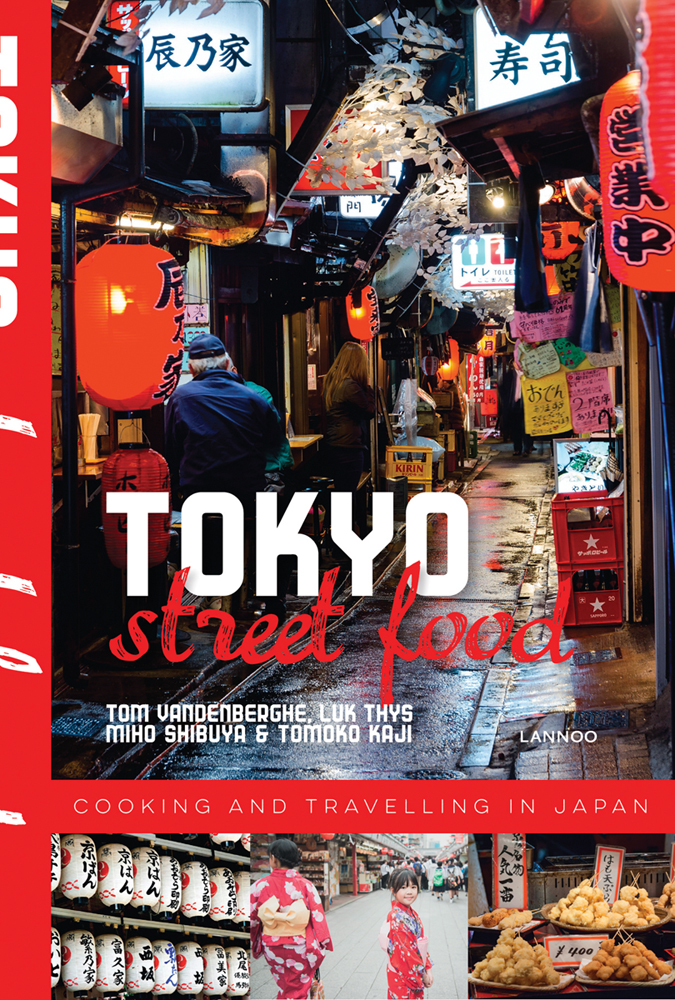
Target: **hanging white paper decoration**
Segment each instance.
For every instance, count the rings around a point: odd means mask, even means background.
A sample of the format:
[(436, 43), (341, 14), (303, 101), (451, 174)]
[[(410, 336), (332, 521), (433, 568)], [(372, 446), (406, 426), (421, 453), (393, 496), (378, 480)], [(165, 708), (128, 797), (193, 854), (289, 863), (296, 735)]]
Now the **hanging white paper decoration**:
[(52, 927), (51, 930), (51, 987), (53, 988), (57, 986), (59, 982), (61, 973), (61, 937), (58, 931)]
[(73, 900), (84, 900), (94, 896), (97, 888), (97, 872), (96, 849), (94, 842), (91, 837), (81, 834), (68, 834), (61, 838), (61, 867), (60, 888), (65, 898)]
[(235, 917), (233, 918), (236, 923), (241, 923), (250, 920), (250, 874), (247, 872), (236, 872), (235, 879), (237, 910)]
[(204, 984), (203, 993), (207, 996), (221, 996), (226, 993), (228, 982), (228, 974), (226, 954), (224, 947), (216, 944), (209, 944), (203, 947), (204, 957)]
[(185, 917), (208, 917), (211, 905), (211, 898), (209, 872), (207, 867), (202, 861), (192, 861), (181, 864), (181, 886), (182, 890), (180, 911)]
[(177, 972), (177, 960), (175, 948), (171, 942), (162, 940), (154, 940), (152, 944), (154, 955), (154, 975), (155, 979), (152, 994), (169, 995), (175, 993), (178, 985)]
[(134, 888), (132, 857), (130, 849), (122, 844), (113, 843), (104, 845), (97, 850), (98, 872), (98, 886), (97, 893), (98, 897), (104, 905), (113, 909), (119, 909), (131, 902)]
[(251, 842), (251, 834), (241, 834), (241, 844), (246, 851), (250, 852)]
[(203, 952), (200, 945), (190, 941), (183, 941), (178, 944), (176, 950), (178, 974), (178, 986), (177, 993), (182, 994), (198, 994), (202, 992), (204, 979), (204, 969)]
[(127, 939), (125, 953), (126, 975), (126, 986), (128, 993), (137, 994), (151, 993), (154, 985), (154, 955), (152, 946), (149, 940), (143, 936)]
[(228, 833), (212, 833), (210, 836), (213, 842), (218, 845), (228, 842), (233, 843), (237, 842), (242, 836), (242, 834)]
[(133, 896), (131, 902), (132, 907), (136, 908), (147, 907), (155, 907), (160, 898), (160, 858), (157, 851), (149, 847), (139, 847), (132, 850), (133, 872)]
[(242, 948), (238, 947), (226, 948), (226, 955), (228, 970), (228, 979), (227, 996), (244, 996), (249, 990), (249, 964), (247, 952)]
[(94, 936), (86, 930), (79, 929), (68, 932), (62, 936), (61, 946), (62, 956), (62, 967), (61, 972), (62, 982), (66, 989), (76, 997), (86, 997), (95, 984), (96, 976), (96, 956)]
[(61, 871), (61, 852), (60, 835), (58, 834), (51, 834), (51, 892), (55, 891), (59, 886)]
[(219, 921), (236, 918), (237, 904), (235, 878), (228, 868), (220, 867), (210, 870), (211, 907), (209, 914), (212, 920)]
[(122, 938), (115, 934), (105, 934), (96, 937), (95, 942), (97, 966), (97, 973), (95, 985), (97, 992), (105, 996), (110, 995), (118, 996), (125, 984), (125, 950)]
[(179, 911), (181, 899), (181, 873), (180, 866), (177, 860), (170, 856), (160, 856), (160, 897), (157, 912), (164, 917), (168, 917)]

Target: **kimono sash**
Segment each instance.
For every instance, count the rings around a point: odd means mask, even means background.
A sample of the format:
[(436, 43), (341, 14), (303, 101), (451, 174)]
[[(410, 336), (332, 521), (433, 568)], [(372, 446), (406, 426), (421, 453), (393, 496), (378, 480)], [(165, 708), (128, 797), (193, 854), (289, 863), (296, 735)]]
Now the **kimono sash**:
[(303, 900), (296, 901), (283, 912), (281, 912), (279, 900), (275, 897), (271, 897), (259, 907), (258, 915), (263, 927), (263, 934), (280, 937), (304, 936), (309, 922), (310, 916), (309, 910)]

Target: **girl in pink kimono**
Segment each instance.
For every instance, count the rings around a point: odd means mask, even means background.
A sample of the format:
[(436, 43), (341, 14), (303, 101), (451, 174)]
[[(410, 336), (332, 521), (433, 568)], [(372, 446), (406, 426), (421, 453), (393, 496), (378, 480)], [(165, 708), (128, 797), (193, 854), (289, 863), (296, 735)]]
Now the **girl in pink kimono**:
[(383, 929), (386, 933), (388, 1000), (424, 1000), (424, 987), (429, 987), (433, 984), (432, 963), (428, 955), (428, 940), (425, 936), (422, 922), (412, 906), (418, 896), (418, 883), (414, 871), (404, 868), (394, 872), (390, 880), (390, 889), (392, 896), (392, 908)]
[(301, 858), (301, 853), (293, 841), (282, 839), (273, 842), (270, 848), (271, 873), (255, 882), (251, 889), (251, 946), (254, 959), (264, 956), (279, 990), (276, 1000), (306, 1000), (309, 996), (312, 982), (325, 956), (325, 950), (334, 950), (325, 915), (318, 892), (312, 883), (300, 875), (295, 869)]

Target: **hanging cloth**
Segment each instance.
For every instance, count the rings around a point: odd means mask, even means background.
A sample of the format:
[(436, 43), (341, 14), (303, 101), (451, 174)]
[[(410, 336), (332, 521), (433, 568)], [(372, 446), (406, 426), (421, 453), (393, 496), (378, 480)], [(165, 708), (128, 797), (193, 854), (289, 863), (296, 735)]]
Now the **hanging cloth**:
[(583, 249), (571, 320), (566, 337), (586, 352), (607, 353), (613, 351), (613, 344), (610, 320), (601, 274), (602, 227), (600, 223), (596, 223), (588, 229)]
[(539, 200), (539, 191), (545, 185), (539, 164), (525, 164), (520, 167), (519, 186), (518, 251), (516, 266), (515, 293), (515, 310), (528, 313), (549, 311), (550, 303), (547, 291), (544, 261), (542, 255), (541, 216)]

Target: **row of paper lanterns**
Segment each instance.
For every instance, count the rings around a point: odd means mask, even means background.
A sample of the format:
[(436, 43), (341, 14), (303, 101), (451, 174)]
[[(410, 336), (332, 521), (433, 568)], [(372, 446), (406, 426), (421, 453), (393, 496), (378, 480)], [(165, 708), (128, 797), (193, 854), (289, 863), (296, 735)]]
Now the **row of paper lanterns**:
[(84, 834), (52, 834), (51, 857), (51, 890), (59, 888), (65, 899), (81, 901), (97, 896), (104, 906), (117, 910), (129, 904), (133, 908), (147, 908), (167, 918), (180, 911), (184, 917), (195, 919), (209, 917), (215, 921), (231, 920), (239, 924), (250, 919), (250, 875), (247, 871), (234, 873), (225, 867), (208, 868), (203, 861), (191, 860), (181, 864), (172, 856), (159, 854), (153, 847), (141, 846), (131, 849), (122, 843), (106, 843), (97, 849), (92, 838)]
[(118, 997), (123, 989), (129, 994), (213, 996), (245, 996), (249, 991), (249, 963), (247, 951), (240, 947), (224, 947), (218, 944), (202, 945), (185, 939), (175, 945), (164, 939), (152, 940), (138, 935), (124, 941), (118, 934), (105, 934), (95, 937), (88, 930), (78, 929), (70, 930), (62, 935), (52, 926), (51, 933), (51, 986), (56, 988), (61, 983), (73, 998), (88, 996), (93, 989), (101, 997)]

